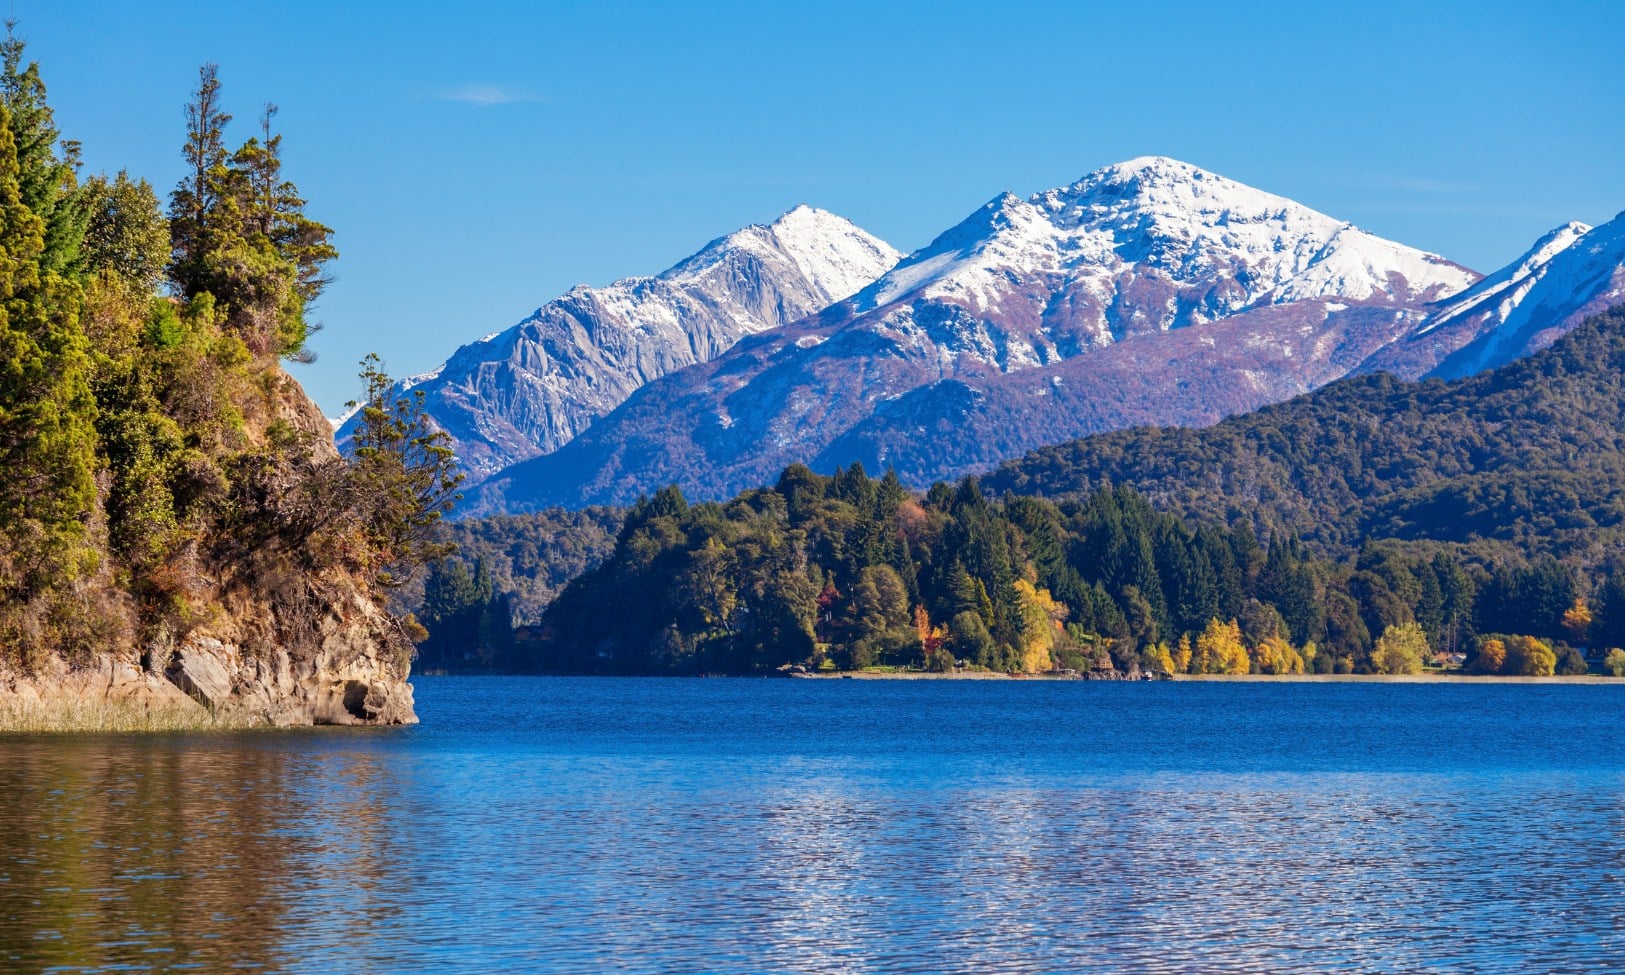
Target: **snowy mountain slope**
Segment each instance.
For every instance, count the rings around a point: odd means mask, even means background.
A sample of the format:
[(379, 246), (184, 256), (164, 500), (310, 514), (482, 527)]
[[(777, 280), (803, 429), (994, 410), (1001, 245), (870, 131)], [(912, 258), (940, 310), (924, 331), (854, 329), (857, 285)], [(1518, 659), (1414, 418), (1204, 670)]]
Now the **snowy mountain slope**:
[[(771, 478), (788, 462), (816, 460), (827, 468), (856, 458), (911, 458), (899, 473), (917, 484), (1088, 430), (1140, 422), (1200, 422), (1286, 397), (1339, 377), (1418, 327), (1434, 304), (1475, 285), (1480, 275), (1441, 258), (1378, 238), (1326, 215), (1173, 160), (1153, 156), (1103, 169), (1069, 186), (1027, 198), (1002, 194), (851, 298), (807, 319), (751, 338), (713, 361), (653, 384), (557, 454), (503, 472), (482, 501), (486, 508), (621, 501), (670, 481), (706, 498)], [(888, 420), (938, 408), (965, 418), (962, 436), (910, 445), (925, 424)], [(1123, 382), (1129, 362), (1137, 363), (1132, 396), (1089, 379), (1091, 372)], [(1072, 383), (1067, 395), (1035, 396), (1029, 386), (1056, 381)], [(1156, 343), (1202, 326), (1208, 344), (1181, 337), (1157, 353)], [(1101, 356), (1131, 338), (1133, 352)], [(940, 403), (922, 389), (947, 390)], [(996, 430), (975, 418), (998, 417)], [(1249, 323), (1226, 329), (1240, 315)], [(1072, 389), (1096, 392), (1081, 400)]]
[[(751, 226), (719, 239), (658, 276), (629, 278), (599, 289), (581, 285), (543, 306), (519, 324), (458, 349), (440, 368), (401, 383), (401, 389), (422, 388), (428, 413), (451, 437), (461, 463), (474, 481), (509, 464), (556, 449), (581, 432), (647, 382), (725, 351), (742, 337), (801, 318), (859, 290), (897, 262), (898, 252), (839, 216), (801, 205), (769, 224)], [(336, 433), (342, 448), (355, 421), (347, 417)]]
[[(643, 388), (603, 422), (555, 453), (516, 465), (488, 480), (471, 499), (466, 514), (629, 501), (659, 486), (677, 482), (691, 498), (719, 498), (774, 479), (785, 464), (800, 460), (823, 472), (858, 461), (874, 472), (890, 466), (915, 487), (980, 470), (1033, 449), (1089, 433), (1148, 424), (1198, 426), (1301, 394), (1342, 377), (1380, 348), (1419, 325), (1426, 313), (1383, 305), (1316, 300), (1263, 306), (1226, 318), (1161, 333), (1135, 335), (1085, 355), (1011, 372), (942, 374), (926, 356), (912, 355), (877, 333), (803, 322), (744, 340), (728, 355)], [(799, 361), (796, 349), (834, 347), (840, 354)], [(904, 391), (878, 397), (869, 392), (878, 384)]]
[(1625, 300), (1625, 216), (1624, 212), (1607, 223), (1589, 231), (1581, 224), (1564, 225), (1545, 237), (1530, 254), (1494, 277), (1507, 279), (1505, 285), (1441, 310), (1422, 330), (1424, 336), (1436, 332), (1466, 331), (1474, 336), (1427, 374), (1442, 378), (1457, 378), (1492, 369), (1548, 346), (1587, 317)]
[[(1049, 313), (1047, 321), (1070, 320), (1106, 339), (1130, 332), (1169, 328), (1231, 314), (1249, 306), (1322, 297), (1414, 303), (1452, 295), (1477, 281), (1478, 274), (1438, 257), (1388, 241), (1303, 206), (1168, 158), (1146, 157), (1102, 169), (1073, 184), (1022, 200), (1006, 192), (854, 298), (857, 312), (923, 299), (947, 300), (976, 311), (1014, 315), (1011, 275), (1030, 281), (1025, 291), (1065, 297), (1064, 314)], [(1140, 278), (1152, 279), (1154, 294), (1140, 294)], [(1112, 306), (1126, 301), (1130, 315)]]

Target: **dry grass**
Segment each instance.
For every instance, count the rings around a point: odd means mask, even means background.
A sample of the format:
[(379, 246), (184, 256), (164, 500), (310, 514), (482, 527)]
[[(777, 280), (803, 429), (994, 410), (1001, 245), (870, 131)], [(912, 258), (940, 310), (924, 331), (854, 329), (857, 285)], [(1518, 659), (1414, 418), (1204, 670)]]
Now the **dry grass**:
[(129, 700), (53, 697), (41, 700), (0, 694), (0, 733), (110, 733), (221, 730), (251, 727), (257, 724), (250, 716), (238, 714), (218, 718), (201, 706), (190, 704), (162, 704), (154, 706)]

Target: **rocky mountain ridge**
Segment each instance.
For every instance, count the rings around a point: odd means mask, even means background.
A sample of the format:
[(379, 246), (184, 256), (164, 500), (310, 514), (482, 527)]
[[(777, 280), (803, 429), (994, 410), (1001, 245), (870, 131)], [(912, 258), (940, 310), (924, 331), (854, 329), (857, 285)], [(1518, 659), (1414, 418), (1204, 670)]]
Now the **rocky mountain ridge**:
[(720, 496), (771, 478), (786, 464), (802, 460), (823, 471), (857, 460), (872, 468), (890, 466), (915, 485), (984, 468), (1049, 442), (1140, 424), (1206, 425), (1228, 415), (1289, 398), (1349, 374), (1385, 368), (1412, 379), (1428, 373), (1507, 319), (1473, 312), (1487, 298), (1545, 272), (1588, 236), (1581, 225), (1553, 234), (1525, 259), (1490, 279), (1450, 261), (1376, 237), (1344, 221), (1174, 160), (1151, 156), (1100, 170), (1068, 186), (1023, 199), (1004, 193), (851, 298), (799, 322), (752, 337), (716, 359), (653, 384), (565, 448), (492, 477), (469, 508), (476, 511), (627, 501), (668, 482), (700, 497)]
[[(627, 278), (601, 288), (577, 286), (512, 327), (460, 348), (439, 368), (401, 383), (401, 389), (422, 390), (426, 412), (450, 435), (461, 463), (474, 481), (515, 462), (558, 449), (649, 381), (723, 353), (741, 338), (800, 319), (858, 291), (896, 263), (898, 252), (836, 214), (800, 205), (769, 224), (749, 226), (712, 242), (695, 254), (656, 276)], [(343, 449), (356, 420), (348, 416), (338, 427), (336, 438)]]
[(1067, 186), (1027, 197), (1003, 193), (849, 298), (799, 320), (749, 335), (726, 351), (653, 383), (562, 447), (489, 477), (466, 509), (473, 512), (626, 502), (669, 482), (697, 497), (719, 497), (771, 478), (798, 460), (825, 471), (860, 460), (871, 469), (891, 466), (916, 486), (992, 466), (1037, 447), (1094, 432), (1145, 424), (1199, 426), (1318, 388), (1346, 375), (1385, 370), (1406, 378), (1480, 371), (1539, 348), (1625, 293), (1625, 224), (1566, 224), (1543, 237), (1530, 252), (1489, 278), (1440, 257), (1379, 238), (1351, 224), (1176, 160), (1149, 156), (1101, 169)]
[(1566, 224), (1545, 235), (1527, 255), (1450, 302), (1419, 330), (1419, 336), (1450, 335), (1460, 334), (1471, 336), (1428, 374), (1442, 378), (1459, 378), (1492, 369), (1544, 348), (1589, 317), (1625, 300), (1625, 216), (1625, 212), (1596, 229), (1577, 223)]

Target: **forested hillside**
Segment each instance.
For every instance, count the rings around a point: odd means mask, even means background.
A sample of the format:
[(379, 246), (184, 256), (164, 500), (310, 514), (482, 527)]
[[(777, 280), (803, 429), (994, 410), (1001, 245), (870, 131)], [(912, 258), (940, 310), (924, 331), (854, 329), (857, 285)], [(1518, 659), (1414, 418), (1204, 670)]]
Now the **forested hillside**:
[(1187, 672), (1195, 673), (1414, 672), (1436, 653), (1462, 652), (1478, 670), (1514, 673), (1586, 672), (1586, 663), (1565, 642), (1625, 644), (1625, 577), (1589, 579), (1554, 561), (1483, 566), (1440, 545), (1427, 550), (1372, 541), (1343, 562), (1319, 558), (1290, 534), (1260, 540), (1246, 519), (1229, 528), (1159, 512), (1130, 488), (1105, 489), (1055, 502), (1023, 495), (991, 500), (973, 478), (915, 496), (891, 474), (875, 482), (857, 466), (827, 478), (796, 465), (772, 488), (747, 492), (724, 504), (689, 505), (674, 487), (642, 500), (629, 512), (612, 557), (570, 584), (545, 613), (538, 640), (522, 649), (527, 665), (543, 671), (632, 673), (761, 672), (788, 665), (850, 669), (882, 663), (940, 669), (968, 666), (1000, 671)]
[(1407, 383), (1383, 374), (1341, 381), (1298, 399), (1229, 419), (1206, 429), (1144, 428), (1093, 436), (1033, 452), (986, 477), (986, 491), (1082, 497), (1102, 484), (1131, 485), (1159, 507), (1205, 520), (1249, 519), (1263, 531), (1274, 525), (1337, 554), (1353, 551), (1367, 538), (1505, 542), (1507, 550), (1571, 557), (1586, 566), (1603, 565), (1620, 554), (1625, 506), (1625, 308), (1617, 308), (1582, 325), (1550, 348), (1491, 372), (1458, 381)]
[(96, 693), (160, 699), (184, 691), (213, 714), (279, 723), (412, 720), (411, 692), (405, 683), (415, 628), (381, 609), (383, 593), (408, 569), (440, 551), (427, 533), (453, 496), (449, 453), (407, 400), (385, 401), (388, 379), (370, 367), (362, 449), (349, 464), (333, 450), (328, 423), (279, 363), (309, 358), (310, 308), (323, 292), (336, 248), (283, 171), (275, 105), (263, 109), (254, 135), (232, 149), (217, 70), (205, 65), (185, 116), (185, 175), (163, 207), (150, 184), (128, 174), (82, 175), (76, 144), (59, 136), (37, 65), (25, 61), (21, 40), (8, 34), (0, 83), (0, 302), (0, 489), (0, 692), (22, 681), (45, 692), (83, 671), (99, 672)]
[(595, 567), (612, 552), (625, 512), (619, 509), (591, 508), (580, 511), (553, 509), (533, 514), (509, 515), (450, 522), (439, 527), (436, 537), (453, 550), (393, 595), (392, 603), (400, 613), (412, 613), (427, 628), (428, 636), (417, 645), (419, 671), (483, 671), (523, 669), (525, 661), (515, 653), (515, 628), (538, 624), (545, 609), (568, 582)]

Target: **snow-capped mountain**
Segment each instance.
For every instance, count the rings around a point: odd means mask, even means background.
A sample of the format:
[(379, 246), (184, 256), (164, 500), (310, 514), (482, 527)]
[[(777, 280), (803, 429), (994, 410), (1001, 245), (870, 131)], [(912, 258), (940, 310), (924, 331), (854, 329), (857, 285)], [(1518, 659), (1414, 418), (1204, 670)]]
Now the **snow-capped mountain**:
[(1102, 169), (1068, 186), (1023, 199), (1003, 193), (851, 298), (799, 322), (752, 337), (718, 358), (653, 384), (566, 448), (500, 474), (480, 502), (487, 508), (620, 501), (672, 481), (705, 498), (770, 479), (787, 463), (806, 460), (826, 469), (852, 460), (893, 465), (914, 484), (962, 472), (1054, 440), (1135, 423), (1202, 423), (1302, 392), (1346, 374), (1420, 326), (1436, 304), (1473, 286), (1481, 275), (1445, 259), (1376, 237), (1343, 221), (1175, 160), (1151, 156)]
[[(517, 325), (460, 348), (441, 367), (400, 384), (425, 391), (425, 408), (438, 426), (450, 434), (459, 459), (474, 481), (512, 463), (557, 449), (613, 409), (640, 386), (663, 375), (718, 355), (743, 337), (799, 319), (863, 288), (895, 264), (900, 255), (884, 242), (837, 215), (800, 205), (768, 225), (753, 225), (721, 238), (658, 276), (628, 278), (599, 289), (580, 285), (545, 305)], [(336, 434), (342, 447), (355, 421), (348, 417)]]
[(1445, 306), (1419, 330), (1423, 337), (1438, 333), (1472, 336), (1428, 374), (1443, 378), (1456, 378), (1495, 368), (1548, 346), (1587, 317), (1625, 300), (1625, 217), (1625, 212), (1594, 230), (1578, 223), (1565, 224), (1543, 237), (1528, 254)]
[[(950, 301), (971, 310), (1009, 318), (1023, 297), (1061, 299), (1059, 308), (1043, 302), (1037, 312), (1047, 327), (1068, 326), (1103, 343), (1126, 334), (1172, 328), (1233, 314), (1247, 307), (1323, 297), (1417, 303), (1456, 293), (1480, 276), (1445, 259), (1388, 241), (1301, 205), (1171, 159), (1148, 156), (1102, 169), (1067, 187), (1044, 192), (1024, 201), (1006, 192), (916, 254), (855, 299), (855, 310), (866, 311), (926, 299)], [(1020, 275), (1026, 287), (1011, 290), (1012, 275)]]

